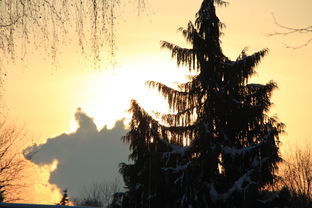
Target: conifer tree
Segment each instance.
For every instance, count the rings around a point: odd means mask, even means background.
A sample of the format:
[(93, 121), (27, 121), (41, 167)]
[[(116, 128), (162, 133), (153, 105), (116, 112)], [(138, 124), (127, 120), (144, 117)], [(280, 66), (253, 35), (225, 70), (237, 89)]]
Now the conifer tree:
[(61, 205), (68, 206), (69, 205), (69, 201), (68, 190), (66, 189), (63, 190), (63, 195), (61, 201), (56, 205)]
[(178, 66), (187, 66), (190, 72), (198, 72), (188, 82), (179, 84), (176, 90), (156, 81), (147, 81), (149, 86), (158, 90), (168, 102), (170, 109), (174, 113), (162, 115), (157, 119), (146, 112), (136, 101), (132, 101), (130, 112), (132, 113), (131, 130), (123, 139), (130, 144), (130, 158), (134, 164), (121, 164), (120, 171), (123, 175), (127, 190), (124, 200), (125, 207), (168, 207), (172, 208), (185, 207), (264, 207), (273, 201), (275, 195), (262, 194), (263, 188), (273, 182), (274, 174), (277, 164), (281, 159), (279, 155), (279, 136), (283, 131), (284, 125), (275, 118), (267, 115), (271, 104), (270, 98), (272, 91), (278, 86), (273, 81), (263, 84), (248, 83), (248, 79), (255, 73), (255, 68), (263, 57), (268, 53), (268, 49), (264, 49), (251, 55), (247, 55), (244, 49), (235, 61), (231, 60), (223, 54), (220, 43), (220, 36), (223, 25), (216, 16), (215, 5), (227, 5), (223, 0), (203, 0), (200, 8), (196, 15), (195, 23), (189, 22), (186, 29), (180, 29), (187, 42), (191, 44), (193, 48), (183, 48), (177, 45), (165, 41), (161, 42), (162, 47), (169, 49), (176, 60)]

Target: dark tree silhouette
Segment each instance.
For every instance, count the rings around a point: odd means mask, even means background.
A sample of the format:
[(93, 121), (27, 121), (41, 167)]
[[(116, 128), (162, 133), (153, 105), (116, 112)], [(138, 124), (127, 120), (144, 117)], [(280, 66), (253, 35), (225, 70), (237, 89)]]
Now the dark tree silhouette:
[(161, 42), (162, 48), (170, 49), (172, 57), (176, 59), (178, 66), (187, 66), (192, 74), (197, 73), (189, 82), (179, 84), (176, 89), (154, 81), (147, 81), (149, 86), (158, 90), (168, 102), (170, 109), (172, 113), (163, 115), (150, 115), (134, 100), (131, 106), (132, 120), (130, 124), (130, 132), (122, 139), (130, 145), (131, 153), (129, 157), (134, 162), (130, 164), (121, 163), (120, 171), (123, 175), (127, 190), (124, 197), (124, 207), (223, 207), (258, 207), (274, 201), (276, 194), (265, 194), (261, 191), (266, 185), (273, 183), (274, 173), (278, 163), (281, 159), (279, 155), (279, 136), (283, 131), (284, 125), (275, 118), (267, 115), (271, 104), (270, 99), (272, 91), (278, 86), (272, 81), (266, 84), (260, 84), (248, 83), (248, 79), (255, 74), (255, 68), (259, 63), (262, 57), (268, 53), (268, 49), (264, 49), (251, 55), (247, 55), (245, 49), (234, 62), (223, 54), (220, 43), (220, 36), (223, 25), (216, 16), (215, 5), (227, 5), (223, 0), (203, 0), (200, 8), (196, 15), (195, 24), (189, 22), (186, 29), (179, 28), (187, 42), (191, 44), (193, 48), (183, 48), (179, 46), (165, 41)]
[(20, 199), (20, 193), (24, 187), (24, 185), (21, 181), (25, 176), (25, 170), (27, 166), (25, 161), (19, 151), (19, 149), (24, 141), (25, 137), (25, 130), (9, 123), (7, 118), (0, 114), (0, 202), (7, 202), (14, 201)]
[(124, 195), (124, 193), (120, 192), (116, 192), (113, 196), (113, 198), (112, 203), (108, 206), (106, 207), (109, 208), (122, 208), (122, 204)]
[(57, 205), (62, 205), (66, 206), (69, 205), (69, 197), (67, 192), (69, 191), (66, 189), (63, 190), (63, 195), (61, 200), (60, 201)]

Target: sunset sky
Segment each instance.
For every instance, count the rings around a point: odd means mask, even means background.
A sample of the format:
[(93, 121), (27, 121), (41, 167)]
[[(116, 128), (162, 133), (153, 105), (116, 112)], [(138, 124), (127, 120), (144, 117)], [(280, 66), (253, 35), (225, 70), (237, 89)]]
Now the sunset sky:
[[(127, 146), (120, 143), (120, 136), (126, 132), (122, 125), (114, 127), (115, 122), (128, 116), (126, 112), (129, 106), (129, 101), (133, 98), (137, 99), (142, 105), (150, 110), (161, 111), (165, 109), (166, 105), (155, 92), (147, 89), (144, 85), (145, 80), (156, 80), (171, 85), (176, 81), (185, 82), (186, 70), (177, 68), (168, 51), (160, 49), (159, 41), (164, 40), (186, 46), (181, 34), (177, 32), (177, 28), (186, 26), (187, 22), (194, 19), (195, 14), (200, 5), (201, 0), (171, 0), (167, 1), (149, 0), (145, 14), (138, 17), (135, 7), (125, 5), (120, 8), (117, 30), (117, 66), (113, 68), (107, 65), (95, 70), (79, 53), (79, 47), (73, 44), (69, 44), (60, 49), (59, 65), (57, 69), (37, 51), (29, 51), (29, 60), (24, 63), (17, 62), (6, 66), (7, 74), (4, 86), (5, 92), (1, 101), (11, 120), (26, 128), (28, 133), (27, 140), (28, 145), (36, 143), (48, 149), (50, 144), (59, 138), (68, 137), (61, 134), (66, 133), (71, 138), (81, 138), (81, 144), (87, 145), (86, 137), (82, 138), (77, 128), (90, 128), (95, 124), (97, 128), (91, 135), (113, 135), (118, 142), (110, 140), (103, 144), (103, 150), (97, 157), (97, 162), (107, 161), (107, 166), (100, 170), (91, 170), (84, 175), (92, 175), (92, 171), (98, 171), (99, 175), (95, 175), (109, 181), (114, 179), (114, 172), (107, 169), (114, 169), (116, 174), (118, 169), (118, 160), (127, 159)], [(311, 138), (312, 98), (312, 64), (311, 60), (312, 43), (306, 47), (295, 50), (286, 48), (284, 44), (294, 46), (301, 45), (311, 38), (312, 34), (294, 34), (290, 36), (268, 37), (267, 34), (283, 30), (274, 24), (272, 12), (281, 24), (289, 26), (302, 27), (312, 24), (312, 0), (295, 1), (291, 0), (232, 0), (227, 8), (217, 8), (220, 20), (226, 25), (222, 39), (222, 47), (225, 54), (232, 59), (236, 59), (239, 53), (247, 46), (249, 54), (268, 47), (271, 51), (263, 60), (257, 69), (258, 75), (249, 82), (265, 83), (271, 80), (277, 81), (279, 88), (273, 94), (274, 105), (271, 110), (272, 115), (276, 114), (282, 122), (286, 124), (286, 134), (282, 136), (282, 152), (292, 145), (296, 144), (300, 146), (309, 142)], [(50, 158), (45, 160), (44, 155), (36, 163), (36, 171), (31, 180), (36, 181), (28, 189), (30, 196), (25, 193), (25, 201), (37, 203), (54, 203), (58, 200), (59, 192), (57, 187), (48, 183), (50, 175), (57, 167), (63, 159), (58, 157), (58, 162)], [(75, 112), (80, 112), (79, 122), (82, 117), (87, 119), (90, 125), (86, 127), (85, 123), (77, 124), (75, 120)], [(114, 144), (115, 151), (106, 151), (105, 145)], [(118, 158), (115, 164), (108, 164), (107, 158)], [(94, 152), (91, 146), (80, 151), (87, 151)], [(85, 181), (84, 185), (95, 181)], [(52, 138), (50, 142), (46, 142), (48, 138)], [(101, 152), (101, 147), (96, 150)]]

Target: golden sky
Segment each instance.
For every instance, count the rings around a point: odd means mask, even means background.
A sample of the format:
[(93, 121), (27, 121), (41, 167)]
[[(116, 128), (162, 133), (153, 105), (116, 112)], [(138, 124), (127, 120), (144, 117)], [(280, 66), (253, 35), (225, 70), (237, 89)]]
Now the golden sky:
[[(100, 70), (95, 70), (86, 62), (80, 54), (77, 46), (70, 44), (60, 49), (62, 53), (59, 59), (59, 68), (55, 69), (44, 56), (35, 51), (31, 51), (30, 59), (25, 63), (8, 64), (3, 101), (12, 119), (27, 128), (29, 140), (40, 144), (50, 137), (75, 130), (74, 113), (79, 106), (92, 118), (100, 129), (105, 125), (112, 127), (115, 121), (123, 117), (128, 107), (129, 101), (132, 97), (136, 98), (145, 106), (149, 108), (158, 107), (154, 110), (162, 110), (165, 103), (158, 103), (154, 93), (144, 88), (144, 81), (150, 79), (160, 81), (170, 84), (175, 81), (183, 81), (185, 72), (177, 69), (168, 51), (160, 50), (159, 40), (164, 40), (184, 45), (182, 35), (177, 32), (178, 28), (186, 25), (189, 20), (193, 20), (201, 1), (197, 0), (171, 0), (167, 1), (149, 0), (146, 15), (138, 17), (134, 8), (121, 7), (120, 11), (119, 24), (117, 30), (117, 67), (112, 69), (107, 66)], [(258, 67), (258, 75), (251, 81), (263, 83), (273, 80), (277, 82), (279, 87), (273, 94), (274, 105), (271, 110), (271, 114), (277, 114), (280, 120), (286, 124), (287, 134), (282, 137), (283, 148), (295, 144), (301, 145), (312, 138), (310, 133), (312, 113), (312, 64), (311, 59), (312, 45), (296, 50), (288, 49), (282, 43), (295, 46), (300, 45), (310, 38), (312, 34), (304, 34), (281, 37), (267, 37), (268, 32), (283, 31), (275, 25), (271, 14), (274, 13), (279, 22), (285, 25), (299, 27), (312, 24), (312, 0), (295, 1), (291, 0), (232, 0), (227, 8), (218, 8), (219, 19), (226, 25), (222, 39), (223, 52), (231, 59), (235, 59), (244, 47), (248, 47), (250, 54), (264, 48), (269, 48), (270, 52)], [(47, 182), (48, 173), (52, 166), (46, 168), (40, 176), (44, 182), (47, 190), (53, 190)], [(30, 201), (50, 203), (54, 200), (37, 200), (43, 192), (36, 190)]]

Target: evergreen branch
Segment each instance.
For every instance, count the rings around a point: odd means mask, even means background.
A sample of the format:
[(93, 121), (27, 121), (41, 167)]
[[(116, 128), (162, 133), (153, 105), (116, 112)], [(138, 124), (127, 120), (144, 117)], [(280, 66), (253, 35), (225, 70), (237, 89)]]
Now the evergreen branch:
[(225, 7), (229, 5), (229, 2), (221, 0), (214, 0), (217, 5), (221, 6), (225, 6)]
[(161, 93), (165, 96), (167, 96), (167, 94), (173, 93), (179, 96), (186, 96), (190, 93), (187, 92), (179, 91), (167, 86), (164, 84), (159, 82), (153, 81), (148, 81), (147, 80), (146, 85), (151, 88), (155, 88)]
[(268, 110), (272, 103), (270, 102), (270, 98), (272, 94), (272, 91), (277, 88), (277, 84), (275, 82), (271, 81), (270, 82), (264, 85), (256, 84), (247, 84), (243, 93), (244, 95), (244, 99), (243, 103), (246, 104), (248, 104), (255, 107), (260, 106), (266, 111)]
[(195, 43), (203, 45), (205, 41), (205, 40), (201, 38), (192, 22), (190, 20), (189, 22), (186, 29), (185, 29), (182, 27), (179, 28), (178, 31), (182, 32), (183, 37), (190, 43), (194, 45)]
[(260, 84), (254, 84), (252, 83), (248, 84), (244, 87), (247, 93), (253, 93), (254, 96), (263, 97), (258, 94), (263, 94), (267, 96), (268, 99), (271, 95), (273, 90), (279, 87), (277, 85), (274, 81), (271, 80), (271, 81), (264, 85)]
[(245, 47), (241, 52), (237, 58), (236, 61), (242, 60), (243, 57), (245, 57), (248, 49), (248, 47)]
[(251, 65), (251, 67), (254, 67), (255, 66), (260, 62), (261, 58), (265, 56), (269, 51), (267, 48), (265, 49), (263, 49), (249, 56), (246, 56), (246, 55), (242, 57), (239, 61), (239, 62), (243, 62), (244, 64)]
[(160, 124), (160, 128), (161, 126), (163, 130), (174, 133), (179, 133), (184, 132), (193, 131), (197, 129), (198, 129), (198, 125), (199, 124), (195, 123), (187, 126), (165, 126)]
[(169, 87), (159, 82), (152, 81), (148, 81), (146, 84), (150, 87), (152, 88), (156, 88), (161, 94), (164, 98), (168, 100), (169, 107), (173, 110), (181, 111), (185, 111), (187, 109), (192, 108), (198, 105), (198, 93), (197, 91), (187, 92), (179, 91)]
[(183, 157), (187, 154), (186, 153), (189, 149), (188, 145), (187, 147), (186, 147), (178, 145), (175, 145), (163, 139), (160, 141), (172, 150), (169, 152), (167, 152), (163, 153), (163, 157), (167, 157), (171, 155), (177, 154), (181, 156), (182, 157)]
[(216, 191), (214, 184), (210, 184), (206, 183), (207, 189), (208, 187), (209, 193), (211, 198), (214, 202), (220, 200), (226, 200), (230, 198), (234, 192), (240, 192), (246, 189), (249, 185), (254, 184), (255, 184), (255, 182), (251, 180), (251, 174), (256, 170), (252, 169), (251, 169), (235, 181), (231, 188), (228, 189), (227, 192), (220, 194)]
[(187, 127), (194, 124), (195, 121), (197, 116), (196, 111), (197, 107), (192, 107), (183, 111), (180, 111), (176, 114), (168, 114), (162, 115), (162, 120), (167, 123), (167, 124), (176, 128)]
[(176, 58), (178, 67), (179, 66), (188, 66), (190, 70), (192, 70), (196, 69), (196, 52), (192, 49), (187, 48), (183, 48), (177, 45), (165, 41), (161, 41), (160, 44), (161, 44), (161, 48), (165, 48), (170, 50), (171, 52), (171, 56), (172, 58)]
[(162, 168), (162, 170), (167, 171), (172, 171), (177, 173), (178, 172), (183, 171), (188, 168), (191, 164), (191, 161), (187, 162), (187, 163), (183, 165), (179, 165), (175, 167)]
[(182, 27), (178, 28), (178, 32), (179, 30), (188, 42), (193, 43), (194, 34), (196, 30), (192, 22), (190, 20), (187, 26), (187, 29), (185, 29)]
[(178, 84), (178, 88), (183, 91), (186, 92), (190, 93), (197, 92), (201, 90), (201, 82), (199, 80), (199, 76), (197, 75), (192, 77), (191, 81), (184, 83), (182, 83)]
[(270, 98), (272, 94), (272, 91), (277, 87), (276, 83), (272, 82), (270, 82), (264, 85), (260, 84), (248, 84), (244, 86), (243, 85), (239, 91), (238, 91), (240, 95), (239, 94), (240, 99), (238, 98), (232, 98), (231, 101), (234, 104), (238, 107), (239, 111), (247, 112), (253, 115), (258, 115), (259, 113), (260, 117), (264, 112), (267, 112), (272, 104), (270, 101)]
[(229, 146), (224, 146), (222, 149), (222, 153), (226, 155), (229, 155), (233, 158), (237, 157), (244, 158), (247, 154), (252, 153), (257, 155), (259, 150), (263, 147), (271, 142), (270, 139), (274, 132), (275, 131), (271, 130), (267, 132), (265, 136), (258, 138), (257, 137), (256, 143), (246, 146), (239, 148), (237, 148)]
[(267, 49), (263, 49), (251, 55), (247, 56), (243, 49), (242, 55), (238, 57), (238, 60), (234, 61), (229, 61), (225, 62), (225, 66), (229, 71), (225, 73), (230, 73), (232, 77), (236, 77), (241, 80), (241, 84), (242, 83), (246, 82), (250, 76), (254, 74), (254, 69), (260, 62), (262, 58), (263, 57), (267, 54), (269, 50)]

